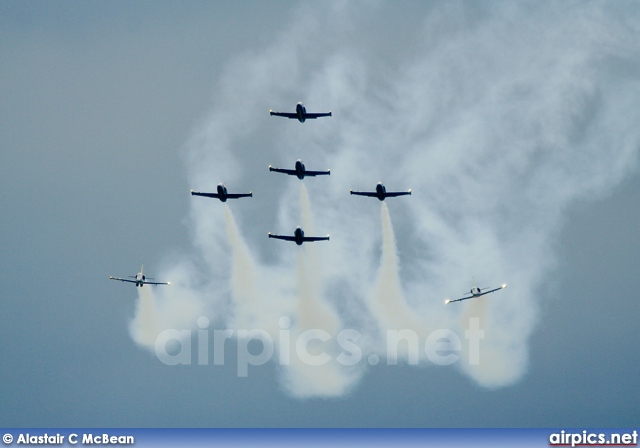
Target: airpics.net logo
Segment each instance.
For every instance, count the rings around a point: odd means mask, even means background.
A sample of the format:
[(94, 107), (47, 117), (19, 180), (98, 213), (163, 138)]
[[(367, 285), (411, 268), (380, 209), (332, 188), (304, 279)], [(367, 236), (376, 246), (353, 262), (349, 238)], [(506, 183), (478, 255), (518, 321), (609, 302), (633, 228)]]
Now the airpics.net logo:
[(585, 430), (581, 432), (566, 432), (563, 430), (558, 433), (552, 433), (549, 437), (549, 446), (555, 447), (560, 446), (566, 447), (591, 446), (638, 446), (638, 434), (636, 430), (626, 433), (598, 433)]
[[(155, 354), (162, 363), (169, 366), (195, 364), (202, 366), (223, 366), (228, 359), (226, 355), (227, 341), (236, 339), (237, 376), (248, 377), (249, 366), (261, 366), (274, 359), (279, 365), (286, 366), (295, 363), (310, 366), (321, 366), (335, 361), (342, 366), (354, 366), (364, 363), (377, 366), (381, 361), (380, 354), (370, 352), (366, 355), (360, 343), (364, 335), (356, 329), (343, 329), (334, 336), (324, 329), (317, 328), (300, 331), (291, 328), (291, 320), (285, 316), (279, 318), (277, 331), (272, 333), (262, 329), (240, 330), (209, 328), (210, 320), (202, 315), (197, 322), (198, 330), (167, 329), (158, 334), (155, 341)], [(410, 365), (416, 365), (425, 359), (434, 365), (447, 366), (460, 361), (463, 350), (463, 340), (453, 331), (446, 329), (438, 329), (421, 338), (417, 332), (411, 329), (391, 329), (384, 334), (384, 357), (387, 365), (397, 365), (400, 359)], [(478, 318), (470, 318), (468, 328), (464, 331), (465, 347), (465, 359), (471, 366), (480, 364), (481, 341), (486, 336)]]

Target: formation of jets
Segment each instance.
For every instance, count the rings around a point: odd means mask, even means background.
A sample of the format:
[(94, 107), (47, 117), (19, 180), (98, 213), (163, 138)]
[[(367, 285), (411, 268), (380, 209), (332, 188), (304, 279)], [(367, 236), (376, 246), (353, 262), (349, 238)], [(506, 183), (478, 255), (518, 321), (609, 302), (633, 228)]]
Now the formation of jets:
[[(269, 171), (295, 176), (302, 181), (306, 177), (330, 175), (330, 170), (322, 171), (307, 170), (302, 160), (298, 159), (295, 164), (293, 169), (275, 168), (269, 165)], [(296, 119), (303, 124), (308, 119), (332, 116), (332, 112), (309, 113), (300, 101), (295, 108), (295, 112), (275, 112), (270, 109), (270, 115), (292, 119)], [(252, 192), (246, 193), (229, 193), (225, 185), (221, 183), (217, 185), (216, 192), (197, 192), (191, 189), (191, 195), (219, 199), (222, 203), (230, 199), (235, 199), (253, 196)], [(350, 190), (351, 195), (374, 197), (382, 202), (387, 198), (407, 195), (411, 195), (411, 189), (405, 191), (387, 192), (383, 182), (376, 184), (375, 191), (358, 191)], [(305, 242), (329, 241), (331, 236), (317, 237), (306, 236), (301, 228), (297, 227), (292, 235), (279, 235), (268, 232), (268, 237), (281, 240), (295, 242), (299, 247)], [(121, 278), (110, 276), (109, 279), (132, 283), (141, 288), (146, 284), (155, 285), (170, 285), (170, 282), (154, 282), (152, 278), (145, 277), (142, 266), (140, 272), (134, 276), (126, 278)], [(506, 288), (506, 283), (499, 287), (484, 291), (474, 285), (470, 290), (470, 294), (456, 300), (446, 299), (445, 304), (457, 302), (479, 297)]]

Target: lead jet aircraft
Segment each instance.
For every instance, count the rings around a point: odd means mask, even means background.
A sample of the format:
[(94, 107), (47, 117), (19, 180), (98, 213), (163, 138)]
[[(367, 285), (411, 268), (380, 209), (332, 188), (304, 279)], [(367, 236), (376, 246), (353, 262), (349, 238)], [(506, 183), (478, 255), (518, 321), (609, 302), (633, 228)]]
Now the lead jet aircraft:
[(350, 190), (350, 194), (354, 195), (358, 195), (378, 198), (381, 201), (388, 197), (393, 197), (405, 195), (411, 195), (411, 189), (405, 192), (387, 192), (385, 186), (380, 181), (376, 186), (375, 192), (361, 192)]
[(299, 158), (295, 164), (295, 169), (288, 169), (274, 168), (269, 164), (269, 170), (271, 171), (293, 175), (297, 176), (302, 181), (306, 175), (307, 176), (330, 175), (330, 170), (324, 171), (313, 171), (307, 170), (303, 162)]
[(483, 292), (482, 289), (474, 285), (470, 291), (470, 295), (459, 299), (454, 300), (446, 299), (445, 304), (461, 301), (482, 296), (503, 289), (507, 287), (506, 282), (499, 287)]
[(217, 184), (217, 193), (210, 193), (196, 192), (191, 189), (191, 195), (200, 196), (219, 199), (221, 202), (225, 202), (229, 199), (235, 199), (245, 197), (252, 197), (252, 192), (244, 194), (232, 194), (227, 192), (227, 189), (223, 183)]
[(296, 106), (296, 113), (279, 112), (275, 112), (272, 110), (270, 110), (270, 115), (284, 117), (292, 119), (298, 119), (302, 124), (308, 119), (315, 119), (321, 117), (332, 117), (332, 112), (324, 113), (308, 113), (305, 107), (300, 101)]
[(328, 234), (326, 237), (304, 237), (304, 231), (299, 227), (297, 227), (294, 232), (293, 236), (274, 235), (269, 232), (267, 237), (272, 238), (279, 239), (287, 241), (294, 241), (297, 245), (301, 245), (305, 242), (310, 242), (328, 240), (331, 238)]
[(170, 285), (170, 282), (153, 282), (147, 280), (153, 280), (153, 278), (147, 278), (143, 273), (144, 265), (141, 266), (141, 271), (134, 276), (130, 276), (126, 279), (110, 276), (109, 279), (116, 280), (124, 282), (135, 283), (136, 287), (142, 287), (146, 284), (157, 285)]

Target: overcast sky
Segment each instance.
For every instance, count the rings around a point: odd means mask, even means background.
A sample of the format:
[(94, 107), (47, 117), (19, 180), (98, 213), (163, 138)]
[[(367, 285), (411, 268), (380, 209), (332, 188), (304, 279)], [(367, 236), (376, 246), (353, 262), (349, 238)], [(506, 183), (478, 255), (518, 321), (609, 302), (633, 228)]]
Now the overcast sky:
[[(637, 281), (640, 263), (640, 175), (637, 168), (640, 143), (640, 7), (634, 2), (427, 2), (403, 4), (379, 2), (188, 2), (4, 2), (0, 2), (0, 184), (1, 188), (0, 327), (3, 343), (0, 420), (4, 426), (419, 427), (466, 426), (629, 427), (637, 424), (639, 350)], [(224, 365), (198, 365), (195, 335), (192, 365), (167, 366), (153, 353), (157, 334), (166, 330), (265, 329), (280, 344), (283, 316), (289, 319), (293, 336), (308, 328), (359, 331), (363, 359), (355, 366), (279, 366), (275, 359), (238, 377), (235, 338), (228, 342)], [(459, 360), (450, 366), (435, 366), (422, 351), (417, 367), (404, 356), (390, 366), (382, 342), (387, 329), (413, 328), (423, 345), (429, 334), (445, 328), (463, 341)], [(480, 364), (472, 366), (464, 333), (472, 317), (480, 317), (486, 337), (481, 341)], [(269, 109), (291, 111), (300, 100), (313, 112), (333, 111), (333, 117), (301, 122), (268, 116)], [(290, 235), (299, 224), (309, 236), (331, 234), (331, 241), (302, 246), (266, 238), (267, 231)], [(291, 169), (298, 158), (313, 170), (331, 169), (331, 176), (304, 179), (268, 172), (268, 164)], [(223, 181), (231, 192), (253, 192), (253, 198), (226, 202), (189, 196), (189, 190), (212, 191)], [(379, 180), (391, 191), (411, 189), (413, 195), (384, 201), (350, 196), (347, 190), (372, 190)], [(107, 278), (135, 274), (144, 262), (146, 274), (173, 285), (140, 289)], [(475, 282), (481, 287), (509, 286), (491, 296), (444, 306), (444, 298), (460, 298)], [(211, 324), (197, 326), (203, 315)]]

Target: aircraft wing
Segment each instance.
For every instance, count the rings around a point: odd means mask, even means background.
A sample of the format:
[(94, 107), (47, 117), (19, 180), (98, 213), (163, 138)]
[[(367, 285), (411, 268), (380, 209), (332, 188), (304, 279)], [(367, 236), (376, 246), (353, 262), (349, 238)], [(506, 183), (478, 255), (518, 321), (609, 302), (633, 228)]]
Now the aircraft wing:
[(308, 170), (304, 172), (305, 176), (311, 176), (326, 175), (330, 175), (330, 170), (324, 171), (308, 171)]
[(304, 115), (306, 119), (315, 119), (321, 117), (331, 117), (333, 113), (329, 112), (327, 113), (305, 113), (305, 115)]
[(154, 282), (145, 281), (142, 283), (146, 284), (155, 285), (170, 285), (170, 282)]
[(385, 193), (385, 197), (393, 197), (405, 195), (411, 195), (411, 190), (404, 192), (387, 192)]
[(268, 236), (269, 238), (273, 238), (288, 241), (295, 241), (295, 237), (293, 236), (280, 235), (276, 235), (269, 233)]
[(298, 119), (298, 115), (295, 113), (278, 112), (270, 111), (270, 115), (273, 116), (277, 116), (284, 117), (292, 119)]
[[(197, 192), (191, 191), (191, 195), (200, 196), (206, 197), (219, 199), (220, 198), (218, 194), (216, 193), (207, 193)], [(227, 195), (230, 196), (232, 195)]]
[(506, 287), (506, 284), (504, 285), (494, 289), (492, 289), (488, 291), (483, 292), (477, 296), (480, 296), (494, 292), (502, 289)]
[(474, 297), (472, 294), (471, 296), (460, 298), (461, 299), (451, 300), (448, 299), (444, 302), (447, 304), (455, 302), (457, 302), (470, 299)]
[(245, 194), (233, 194), (229, 193), (225, 196), (229, 199), (235, 199), (245, 197), (252, 197), (252, 192)]
[(125, 279), (111, 276), (110, 275), (109, 279), (116, 280), (124, 282), (128, 282), (135, 283), (137, 282), (134, 280)]
[(358, 195), (372, 197), (377, 197), (377, 193), (375, 192), (361, 192), (350, 190), (350, 194), (354, 195)]
[(330, 238), (329, 234), (325, 237), (303, 237), (303, 241), (306, 242), (322, 241), (327, 240), (327, 242)]
[[(295, 170), (288, 169), (274, 168), (270, 166), (269, 165), (269, 170), (271, 171), (288, 174), (289, 175), (295, 175), (297, 174)], [(306, 171), (305, 174), (307, 174)]]

